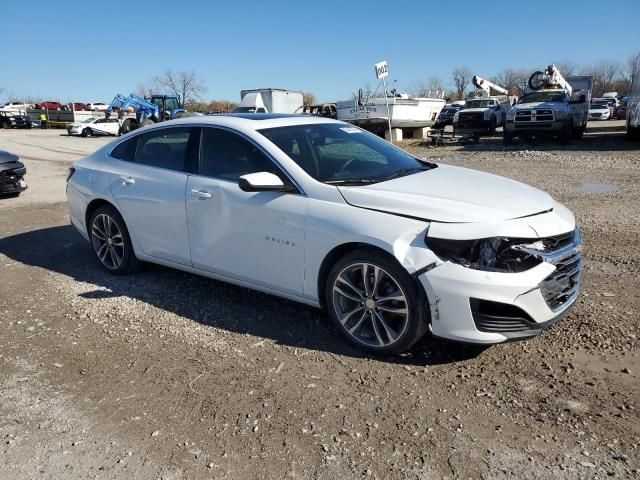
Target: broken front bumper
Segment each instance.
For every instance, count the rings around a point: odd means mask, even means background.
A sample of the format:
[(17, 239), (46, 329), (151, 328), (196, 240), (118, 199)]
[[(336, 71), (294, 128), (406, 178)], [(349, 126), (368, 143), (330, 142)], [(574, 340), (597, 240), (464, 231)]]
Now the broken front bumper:
[(545, 259), (532, 269), (518, 273), (504, 273), (473, 270), (448, 261), (418, 276), (430, 300), (432, 333), (437, 336), (465, 342), (490, 344), (535, 336), (561, 319), (575, 302), (579, 290), (582, 261), (580, 251), (580, 235), (576, 230), (573, 243), (557, 251), (542, 255)]
[(27, 185), (24, 180), (24, 176), (26, 173), (26, 167), (21, 162), (18, 161), (7, 164), (0, 164), (0, 194), (8, 194), (19, 193), (27, 189)]

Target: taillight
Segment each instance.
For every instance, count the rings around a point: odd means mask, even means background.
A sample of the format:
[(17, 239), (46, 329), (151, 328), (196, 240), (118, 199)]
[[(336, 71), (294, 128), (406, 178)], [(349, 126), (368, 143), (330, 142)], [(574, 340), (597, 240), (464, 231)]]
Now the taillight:
[(75, 172), (76, 171), (74, 167), (70, 167), (68, 170), (66, 181), (68, 182)]

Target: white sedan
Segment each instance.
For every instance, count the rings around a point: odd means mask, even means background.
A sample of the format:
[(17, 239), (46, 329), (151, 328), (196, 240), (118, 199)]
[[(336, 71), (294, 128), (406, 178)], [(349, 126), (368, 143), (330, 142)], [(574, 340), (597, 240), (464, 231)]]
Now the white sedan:
[(105, 117), (98, 118), (92, 117), (80, 122), (74, 123), (67, 126), (67, 131), (69, 135), (80, 135), (84, 137), (89, 137), (101, 135), (118, 135), (120, 131), (120, 123), (118, 119), (114, 118), (103, 118)]
[(94, 102), (86, 104), (86, 110), (91, 111), (103, 111), (107, 110), (108, 106), (107, 104), (100, 102)]
[(605, 120), (609, 119), (611, 115), (611, 111), (610, 107), (606, 104), (593, 104), (589, 107), (588, 114), (588, 120)]
[(476, 171), (420, 160), (374, 135), (342, 122), (307, 116), (239, 114), (173, 120), (132, 132), (74, 163), (69, 172), (67, 194), (72, 224), (90, 243), (102, 267), (115, 275), (132, 272), (140, 259), (265, 292), (326, 309), (340, 331), (351, 343), (376, 354), (395, 354), (409, 348), (429, 330), (436, 336), (467, 342), (489, 344), (534, 336), (564, 316), (577, 299), (581, 267), (580, 236), (572, 213), (541, 190), (504, 178)]

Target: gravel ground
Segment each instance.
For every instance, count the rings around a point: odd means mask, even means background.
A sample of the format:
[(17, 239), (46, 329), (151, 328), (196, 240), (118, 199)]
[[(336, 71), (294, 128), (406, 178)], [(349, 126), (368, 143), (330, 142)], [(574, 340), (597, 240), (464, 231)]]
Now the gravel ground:
[(478, 144), (433, 148), (414, 141), (402, 145), (419, 156), (508, 176), (548, 191), (574, 212), (582, 229), (586, 262), (581, 296), (570, 316), (534, 340), (481, 349), (425, 338), (410, 353), (391, 359), (368, 358), (344, 344), (323, 312), (259, 293), (148, 264), (124, 279), (100, 271), (87, 244), (70, 228), (64, 200), (64, 176), (69, 163), (108, 140), (67, 138), (58, 131), (0, 131), (0, 147), (17, 153), (27, 162), (29, 190), (18, 199), (0, 199), (0, 452), (0, 479), (145, 478), (188, 479), (308, 479), (640, 478), (639, 359), (638, 353), (640, 248), (640, 148), (623, 141), (620, 121), (594, 123), (583, 140), (563, 147), (550, 143), (516, 145), (505, 150), (498, 139), (484, 139)]

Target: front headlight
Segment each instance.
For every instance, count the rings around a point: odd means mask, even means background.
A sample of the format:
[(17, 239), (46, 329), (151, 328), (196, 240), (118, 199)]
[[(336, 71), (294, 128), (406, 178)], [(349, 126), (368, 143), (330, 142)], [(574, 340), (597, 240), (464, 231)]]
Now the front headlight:
[(474, 240), (451, 240), (427, 237), (425, 240), (427, 247), (443, 260), (447, 260), (467, 268), (484, 271), (516, 273), (528, 270), (541, 263), (540, 259), (524, 251), (513, 248), (524, 244), (533, 250), (544, 249), (544, 245), (537, 245), (538, 241), (534, 239), (516, 239), (500, 237), (496, 237)]
[(453, 120), (454, 122), (458, 122), (459, 118), (459, 114), (460, 113), (456, 112), (453, 117)]

